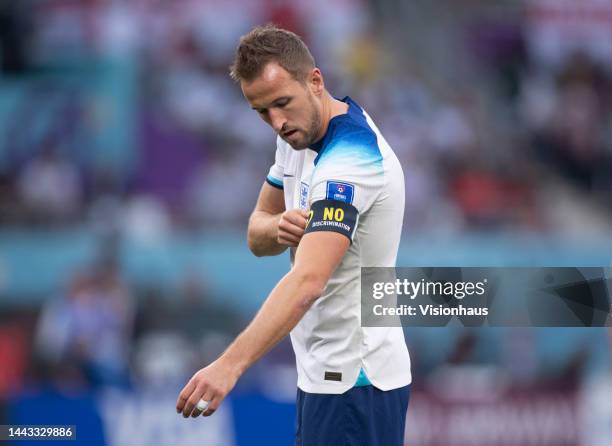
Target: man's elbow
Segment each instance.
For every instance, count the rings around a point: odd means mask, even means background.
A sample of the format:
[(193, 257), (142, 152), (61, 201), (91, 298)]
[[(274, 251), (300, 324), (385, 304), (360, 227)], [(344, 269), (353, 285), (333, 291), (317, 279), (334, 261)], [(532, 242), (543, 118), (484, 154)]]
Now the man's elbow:
[(257, 257), (261, 257), (265, 255), (265, 253), (263, 249), (262, 249), (255, 236), (253, 235), (251, 230), (249, 230), (247, 236), (247, 244), (250, 251)]
[(261, 231), (253, 222), (251, 217), (247, 231), (247, 244), (250, 251), (257, 257), (261, 257), (265, 256), (270, 255), (269, 249), (266, 248), (266, 245), (262, 239), (262, 235)]
[(247, 233), (247, 245), (249, 249), (256, 257), (273, 256), (278, 255), (285, 251), (288, 247), (279, 244), (273, 239), (260, 231), (249, 226)]
[(293, 271), (299, 284), (301, 304), (307, 309), (323, 294), (329, 277), (315, 271)]

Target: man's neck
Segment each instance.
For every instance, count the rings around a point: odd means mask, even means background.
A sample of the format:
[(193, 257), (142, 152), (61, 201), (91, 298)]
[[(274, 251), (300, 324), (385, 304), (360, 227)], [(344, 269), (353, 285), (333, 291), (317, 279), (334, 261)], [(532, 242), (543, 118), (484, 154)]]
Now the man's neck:
[(330, 122), (333, 117), (344, 114), (348, 112), (349, 105), (344, 102), (338, 100), (334, 98), (325, 90), (325, 95), (322, 102), (322, 124), (320, 133), (317, 140), (321, 140), (327, 131)]

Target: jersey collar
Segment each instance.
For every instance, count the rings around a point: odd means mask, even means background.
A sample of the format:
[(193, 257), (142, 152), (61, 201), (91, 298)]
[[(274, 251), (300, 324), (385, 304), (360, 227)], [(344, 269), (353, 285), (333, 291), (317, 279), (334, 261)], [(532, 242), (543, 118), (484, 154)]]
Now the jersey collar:
[(349, 96), (345, 96), (341, 101), (348, 104), (348, 109), (347, 113), (337, 115), (330, 119), (326, 132), (323, 137), (314, 143), (309, 146), (310, 149), (318, 153), (324, 148), (327, 143), (334, 133), (334, 130), (337, 124), (345, 119), (349, 118), (355, 113), (360, 113), (361, 109)]

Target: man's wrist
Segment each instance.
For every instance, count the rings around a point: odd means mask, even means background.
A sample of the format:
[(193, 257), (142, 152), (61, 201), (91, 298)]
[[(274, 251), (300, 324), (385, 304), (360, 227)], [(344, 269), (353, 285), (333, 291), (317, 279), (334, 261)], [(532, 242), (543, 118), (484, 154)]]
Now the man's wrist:
[(238, 357), (228, 350), (217, 359), (222, 364), (223, 368), (233, 375), (237, 381), (249, 366), (243, 361), (243, 359)]

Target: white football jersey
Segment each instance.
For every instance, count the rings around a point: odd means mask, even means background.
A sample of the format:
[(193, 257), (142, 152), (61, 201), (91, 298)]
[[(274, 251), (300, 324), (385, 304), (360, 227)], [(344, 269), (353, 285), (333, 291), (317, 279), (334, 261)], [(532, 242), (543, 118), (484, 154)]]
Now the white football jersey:
[[(306, 392), (315, 393), (340, 394), (354, 386), (362, 368), (372, 385), (382, 390), (389, 390), (405, 386), (411, 383), (410, 359), (401, 327), (361, 327), (361, 267), (394, 267), (401, 235), (404, 209), (404, 180), (402, 168), (396, 156), (371, 119), (354, 101), (347, 97), (342, 100), (350, 106), (347, 113), (333, 117), (323, 138), (308, 149), (297, 151), (278, 136), (275, 163), (270, 169), (267, 179), (269, 184), (283, 189), (286, 209), (303, 208), (311, 211), (306, 232), (329, 230), (344, 234), (351, 239), (351, 244), (337, 269), (328, 282), (323, 294), (308, 311), (291, 333), (291, 340), (295, 352), (298, 372), (298, 387)], [(295, 252), (293, 247), (291, 253), (292, 264)]]

